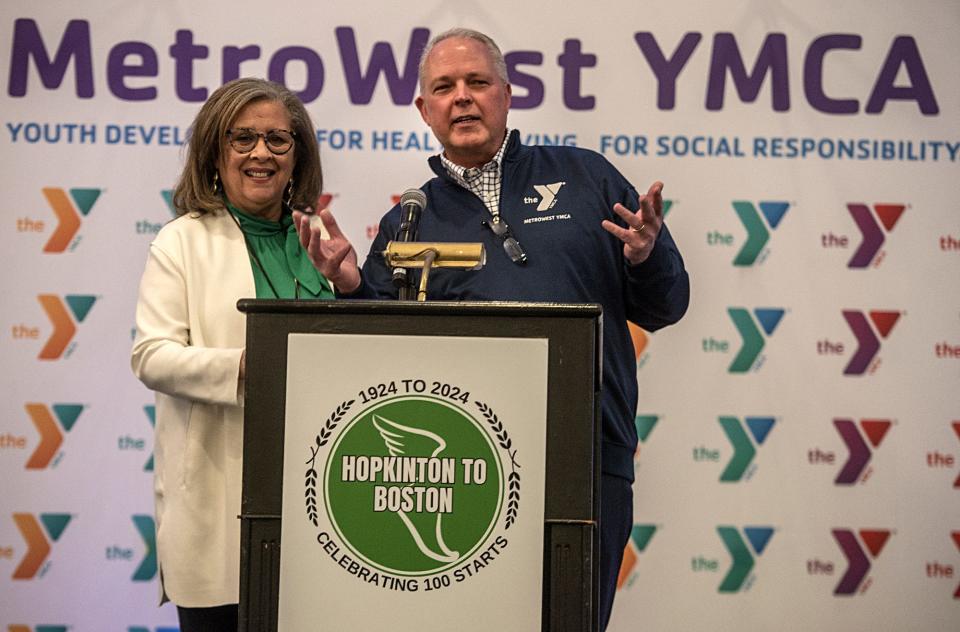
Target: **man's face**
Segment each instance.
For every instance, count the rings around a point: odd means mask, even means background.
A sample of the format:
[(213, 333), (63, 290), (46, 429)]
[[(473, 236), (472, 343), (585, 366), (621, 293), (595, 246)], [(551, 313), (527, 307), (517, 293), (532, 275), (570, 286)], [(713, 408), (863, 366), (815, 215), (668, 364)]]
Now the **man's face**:
[(511, 96), (510, 86), (498, 77), (486, 45), (473, 39), (454, 37), (442, 41), (433, 48), (425, 62), (421, 96), (417, 98), (416, 103), (423, 119), (444, 147), (447, 158), (456, 164), (466, 167), (481, 166), (493, 158), (503, 142)]

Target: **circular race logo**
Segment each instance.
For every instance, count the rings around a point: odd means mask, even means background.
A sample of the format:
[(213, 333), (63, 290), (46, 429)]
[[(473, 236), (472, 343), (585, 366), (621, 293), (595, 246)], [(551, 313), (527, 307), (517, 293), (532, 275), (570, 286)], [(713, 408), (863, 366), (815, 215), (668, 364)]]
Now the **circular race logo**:
[(468, 558), (488, 540), (500, 516), (504, 494), (504, 476), (499, 454), (483, 423), (453, 403), (428, 396), (401, 396), (379, 400), (345, 423), (330, 447), (323, 473), (323, 495), (326, 512), (335, 532), (356, 557), (381, 571), (406, 576), (422, 576), (440, 572)]

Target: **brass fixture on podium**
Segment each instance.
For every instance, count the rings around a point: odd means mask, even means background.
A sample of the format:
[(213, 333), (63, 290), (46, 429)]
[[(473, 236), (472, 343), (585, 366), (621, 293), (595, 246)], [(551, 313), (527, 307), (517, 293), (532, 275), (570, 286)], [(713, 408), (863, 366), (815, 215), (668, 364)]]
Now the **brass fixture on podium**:
[(392, 268), (422, 268), (422, 273), (417, 294), (417, 301), (422, 302), (426, 301), (426, 289), (431, 268), (455, 268), (471, 270), (479, 270), (485, 263), (485, 252), (483, 244), (478, 242), (406, 242), (390, 241), (383, 252), (387, 265)]

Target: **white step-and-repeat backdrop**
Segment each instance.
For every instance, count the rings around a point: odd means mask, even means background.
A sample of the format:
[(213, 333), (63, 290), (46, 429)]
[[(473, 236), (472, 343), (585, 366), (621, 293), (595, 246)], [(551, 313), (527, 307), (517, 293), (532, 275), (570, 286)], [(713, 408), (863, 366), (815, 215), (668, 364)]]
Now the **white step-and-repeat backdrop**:
[(509, 122), (531, 143), (572, 144), (602, 152), (642, 190), (656, 178), (665, 181), (669, 224), (685, 256), (693, 287), (690, 312), (679, 325), (655, 334), (634, 331), (640, 389), (635, 528), (626, 555), (611, 630), (960, 630), (960, 162), (960, 5), (953, 1), (609, 2), (586, 4), (427, 1), (408, 6), (377, 2), (14, 2), (0, 6), (0, 188), (0, 241), (5, 263), (0, 349), (0, 627), (6, 632), (160, 631), (176, 627), (173, 608), (158, 608), (151, 499), (153, 398), (128, 369), (136, 291), (149, 242), (172, 215), (168, 203), (192, 117), (213, 89), (236, 76), (269, 76), (300, 93), (317, 125), (325, 170), (324, 199), (362, 253), (396, 194), (429, 178), (425, 160), (439, 148), (415, 110), (417, 53), (431, 34), (458, 24), (491, 33), (506, 53), (515, 95)]

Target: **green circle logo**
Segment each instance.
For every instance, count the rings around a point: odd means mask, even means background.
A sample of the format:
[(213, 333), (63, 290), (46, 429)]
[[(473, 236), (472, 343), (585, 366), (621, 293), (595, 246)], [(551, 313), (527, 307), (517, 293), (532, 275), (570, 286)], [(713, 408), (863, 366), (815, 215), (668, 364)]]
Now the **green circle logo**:
[(400, 575), (417, 576), (438, 573), (468, 558), (488, 539), (500, 515), (503, 496), (503, 472), (498, 453), (482, 424), (450, 402), (423, 396), (403, 396), (379, 401), (348, 421), (330, 450), (324, 473), (324, 495), (327, 514), (338, 535), (356, 556), (380, 570)]

